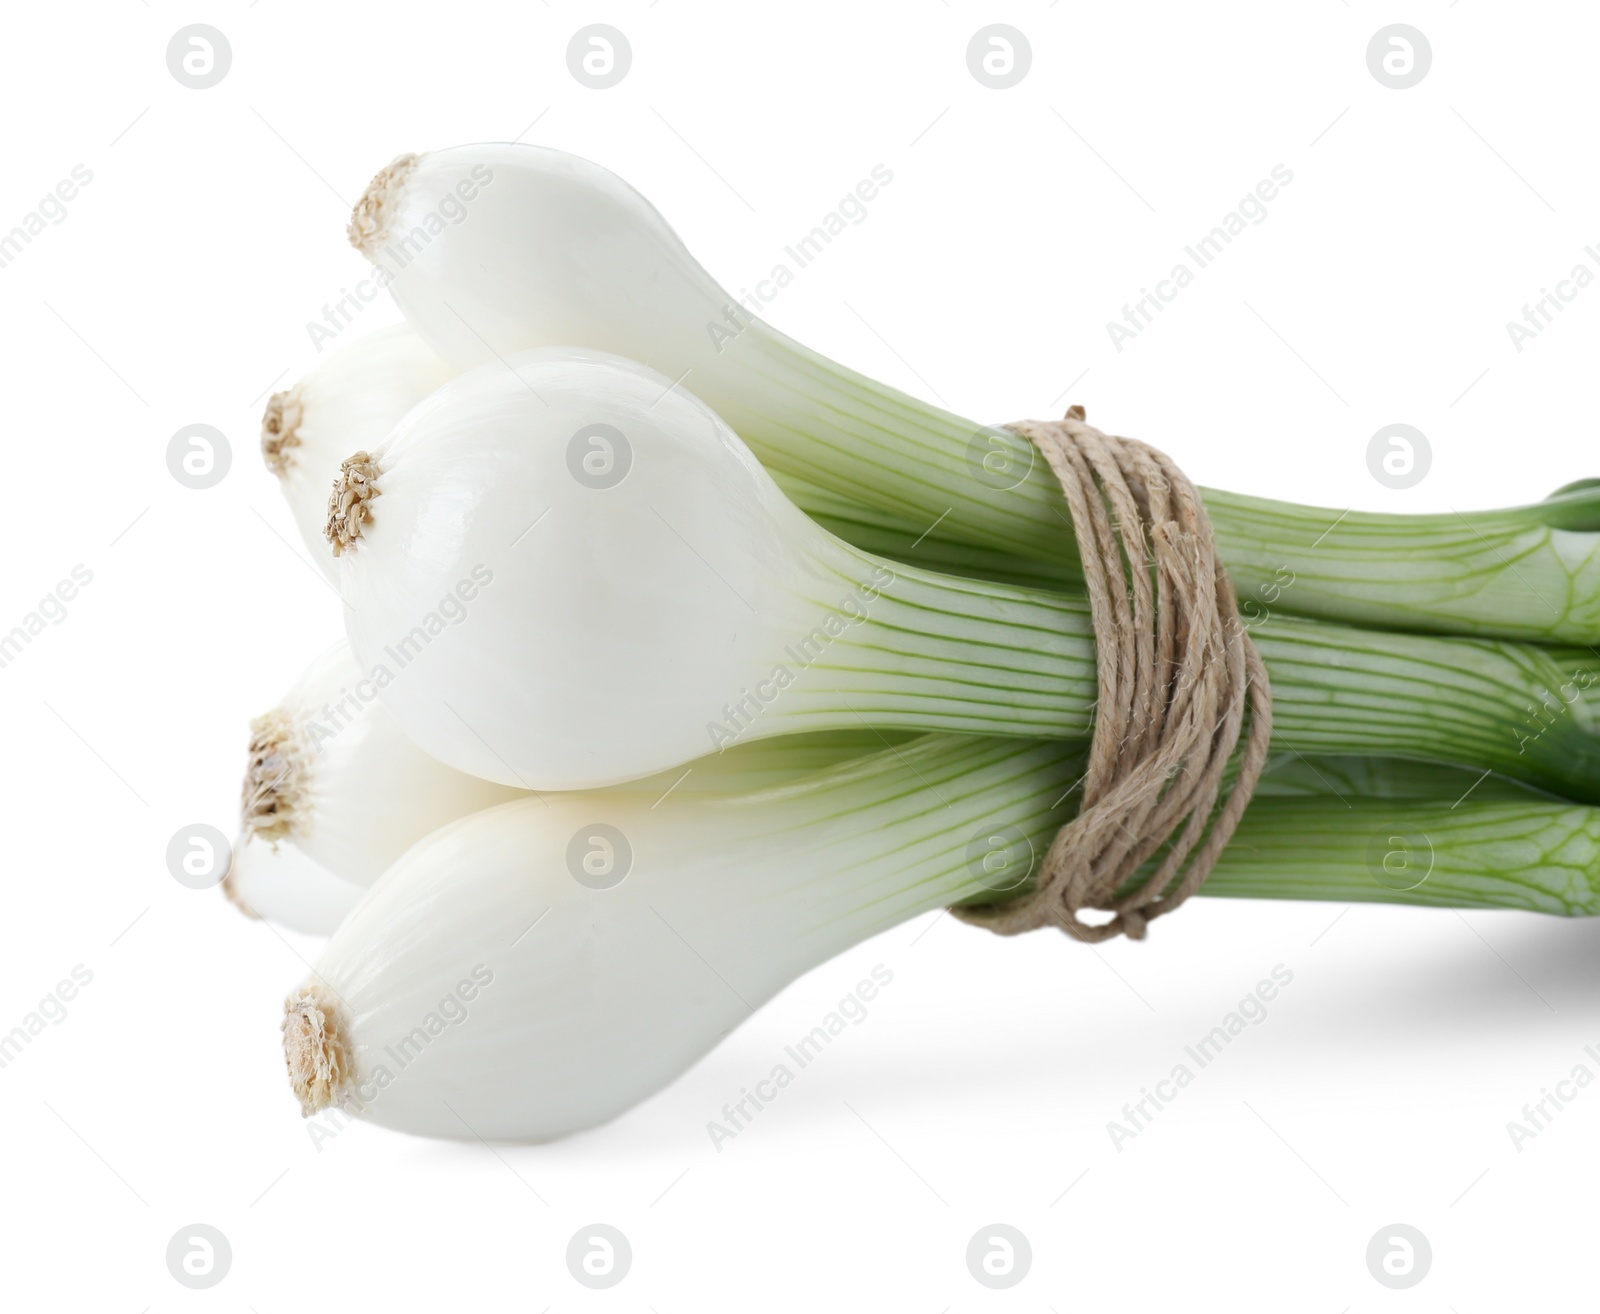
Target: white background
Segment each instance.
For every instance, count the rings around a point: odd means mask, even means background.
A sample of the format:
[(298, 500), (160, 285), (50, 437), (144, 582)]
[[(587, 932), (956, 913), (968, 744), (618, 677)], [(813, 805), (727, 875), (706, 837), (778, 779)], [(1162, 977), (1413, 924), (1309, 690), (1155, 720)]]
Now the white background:
[[(67, 1014), (0, 1072), (5, 1305), (100, 1310), (623, 1310), (980, 1309), (1495, 1310), (1572, 1307), (1589, 1297), (1600, 1087), (1518, 1153), (1505, 1125), (1600, 1042), (1600, 927), (1523, 915), (1198, 900), (1138, 943), (1093, 950), (1044, 933), (1005, 942), (944, 919), (906, 925), (800, 980), (672, 1088), (611, 1126), (539, 1149), (426, 1143), (358, 1125), (316, 1149), (284, 1084), (279, 1002), (317, 952), (168, 875), (166, 841), (196, 820), (233, 832), (246, 726), (340, 630), (336, 598), (317, 580), (255, 447), (262, 402), (318, 359), (305, 325), (366, 272), (342, 228), (369, 176), (398, 152), (522, 135), (600, 160), (649, 195), (724, 286), (747, 287), (880, 162), (895, 181), (769, 309), (777, 326), (865, 372), (984, 420), (1055, 415), (1073, 399), (1101, 426), (1160, 444), (1200, 483), (1342, 507), (1423, 512), (1530, 500), (1596, 469), (1593, 378), (1600, 291), (1587, 292), (1519, 354), (1504, 327), (1600, 240), (1593, 138), (1597, 17), (1588, 6), (1460, 3), (1191, 5), (892, 3), (343, 4), (109, 2), (8, 7), (0, 40), (0, 101), (8, 128), (0, 232), (82, 163), (94, 181), (0, 276), (5, 442), (0, 629), (8, 629), (79, 562), (94, 574), (66, 616), (0, 672), (8, 856), (0, 931), (0, 1030), (10, 1029), (77, 963), (94, 974)], [(719, 1153), (705, 1124), (877, 962), (895, 974), (869, 1014)], [(1268, 1013), (1139, 1138), (1114, 1151), (1105, 1126), (1277, 963), (1295, 975)], [(1279, 163), (1294, 173), (1268, 214), (1120, 354), (1104, 327)], [(610, 1292), (580, 1288), (564, 1266), (568, 1237), (599, 1220), (627, 1233), (634, 1267)], [(1021, 1286), (991, 1293), (967, 1274), (968, 1238), (995, 1221), (1022, 1229), (1035, 1255)], [(1427, 433), (1434, 464), (1416, 489), (1387, 491), (1367, 473), (1367, 439), (1395, 421)], [(198, 1221), (230, 1238), (232, 1271), (209, 1292), (181, 1288), (165, 1267), (168, 1238)], [(192, 492), (167, 473), (166, 442), (191, 422), (224, 430), (234, 465), (217, 488)], [(1419, 1287), (1391, 1292), (1368, 1275), (1367, 1240), (1396, 1221), (1425, 1232), (1434, 1266)], [(634, 63), (618, 87), (594, 92), (568, 75), (566, 42), (591, 21), (622, 29)], [(1394, 21), (1426, 32), (1434, 64), (1417, 87), (1390, 91), (1367, 71), (1368, 39)], [(1033, 67), (1014, 89), (987, 90), (967, 72), (966, 43), (991, 21), (1026, 33)], [(167, 41), (192, 21), (226, 33), (233, 66), (216, 88), (190, 91), (167, 72)], [(362, 330), (397, 318), (384, 301), (363, 311)]]

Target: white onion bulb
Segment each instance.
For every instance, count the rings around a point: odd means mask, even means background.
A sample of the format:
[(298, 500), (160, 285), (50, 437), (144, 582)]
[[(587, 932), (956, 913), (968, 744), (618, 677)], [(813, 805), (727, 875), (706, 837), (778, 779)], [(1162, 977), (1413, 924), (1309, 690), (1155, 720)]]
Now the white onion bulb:
[[(376, 883), (329, 942), (311, 978), (287, 999), (283, 1039), (291, 1084), (307, 1115), (331, 1105), (395, 1130), (447, 1138), (538, 1142), (600, 1124), (662, 1088), (790, 981), (861, 939), (942, 904), (1008, 897), (1026, 887), (1055, 827), (1074, 810), (1083, 755), (1059, 744), (948, 736), (931, 736), (773, 789), (727, 795), (674, 793), (664, 798), (633, 788), (553, 795), (548, 809), (529, 799), (476, 814), (421, 842)], [(1294, 756), (1276, 761), (1202, 893), (1231, 897), (1394, 901), (1449, 907), (1511, 907), (1572, 915), (1597, 910), (1592, 867), (1600, 813), (1490, 779), (1471, 809), (1458, 806), (1476, 772), (1381, 761)], [(1404, 888), (1372, 879), (1370, 837), (1404, 830), (1429, 836), (1429, 879)], [(790, 1047), (796, 1067), (829, 1041), (816, 1033)], [(1507, 845), (1519, 854), (1516, 880), (1505, 876)]]
[(337, 570), (323, 534), (329, 492), (339, 472), (340, 462), (354, 450), (376, 445), (408, 410), (457, 373), (404, 324), (380, 329), (334, 351), (291, 388), (270, 397), (262, 422), (261, 449), (267, 468), (277, 476), (301, 536), (319, 570), (336, 582)]
[(375, 452), (350, 460), (329, 524), (340, 553), (347, 632), (362, 669), (395, 672), (381, 694), (407, 733), (432, 756), (470, 774), (529, 789), (591, 788), (636, 778), (740, 742), (782, 733), (874, 726), (1026, 734), (1085, 734), (1094, 695), (1092, 632), (1081, 600), (945, 578), (879, 560), (832, 537), (790, 503), (736, 435), (686, 390), (633, 362), (570, 348), (519, 353), (455, 379), (408, 414)]
[[(343, 641), (315, 661), (277, 708), (256, 720), (244, 787), (244, 818), (222, 891), (245, 913), (303, 933), (329, 935), (363, 891), (410, 845), (437, 827), (524, 794), (454, 771), (424, 754), (405, 737)], [(905, 741), (900, 733), (864, 730), (791, 736), (744, 745), (636, 783), (654, 795), (747, 791), (774, 785)]]
[[(1076, 577), (1076, 547), (1060, 485), (1028, 441), (1007, 429), (979, 424), (870, 379), (802, 346), (758, 318), (765, 297), (738, 298), (715, 281), (645, 198), (600, 165), (547, 148), (514, 143), (473, 145), (401, 157), (379, 173), (355, 209), (349, 236), (379, 269), (405, 316), (439, 353), (464, 368), (522, 349), (566, 344), (611, 351), (640, 361), (691, 389), (733, 426), (772, 473), (846, 500), (836, 529), (865, 548), (941, 569), (1025, 581)], [(1289, 604), (1301, 613), (1407, 631), (1427, 630), (1589, 645), (1600, 630), (1594, 489), (1579, 485), (1528, 508), (1419, 517), (1319, 509), (1200, 489), (1240, 600), (1276, 598), (1285, 578), (1295, 580)], [(771, 280), (781, 287), (845, 228), (837, 212), (788, 247)], [(879, 165), (861, 195), (891, 179)], [(827, 510), (820, 500), (800, 503), (813, 514)], [(932, 314), (942, 309), (935, 286), (928, 301)]]
[[(1025, 440), (1010, 431), (977, 425), (860, 375), (806, 348), (764, 322), (715, 280), (644, 197), (611, 171), (580, 157), (528, 144), (490, 142), (401, 157), (379, 173), (355, 209), (349, 238), (381, 272), (405, 317), (440, 355), (464, 369), (528, 348), (570, 345), (608, 351), (639, 361), (691, 389), (741, 435), (770, 470), (874, 506), (897, 517), (915, 541), (938, 519), (941, 533), (1061, 565), (1073, 561), (1074, 543), (1059, 487)], [(820, 247), (828, 237), (806, 235)]]
[(498, 1141), (543, 1141), (609, 1120), (673, 1079), (785, 984), (853, 944), (923, 911), (1022, 881), (1056, 823), (1078, 759), (1065, 745), (934, 736), (782, 788), (731, 796), (672, 794), (662, 801), (637, 790), (555, 794), (478, 813), (419, 844), (376, 883), (327, 944), (312, 979), (286, 1001), (285, 1042), (291, 1080), (307, 1115), (332, 1103), (389, 1128), (430, 1136)]
[(221, 886), (226, 896), (248, 915), (261, 918), (292, 931), (321, 936), (330, 935), (364, 892), (366, 887), (337, 877), (289, 840), (273, 842), (245, 837), (234, 847), (230, 869)]
[[(251, 845), (294, 846), (334, 876), (358, 887), (369, 885), (410, 845), (438, 827), (468, 814), (519, 797), (520, 791), (461, 773), (428, 756), (408, 739), (379, 697), (381, 683), (399, 677), (360, 666), (343, 641), (313, 662), (275, 709), (255, 720), (243, 790), (242, 831)], [(245, 901), (262, 912), (255, 899)]]

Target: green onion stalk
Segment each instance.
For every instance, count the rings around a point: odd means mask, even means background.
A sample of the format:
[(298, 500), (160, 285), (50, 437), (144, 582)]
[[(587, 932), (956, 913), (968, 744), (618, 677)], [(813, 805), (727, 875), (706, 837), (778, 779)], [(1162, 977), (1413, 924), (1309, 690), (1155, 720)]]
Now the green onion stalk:
[[(1083, 752), (1061, 742), (932, 735), (783, 785), (724, 793), (628, 789), (556, 792), (475, 813), (419, 842), (384, 874), (333, 934), (309, 979), (285, 1000), (284, 1039), (289, 1080), (307, 1115), (328, 1107), (410, 1134), (492, 1141), (545, 1141), (610, 1119), (670, 1082), (789, 982), (858, 942), (941, 906), (994, 904), (1026, 892), (1055, 829), (1072, 814)], [(1309, 760), (1289, 767), (1284, 794), (1260, 790), (1202, 895), (1357, 900), (1587, 914), (1600, 910), (1600, 811), (1541, 798), (1486, 779), (1479, 799), (1454, 809), (1448, 796), (1471, 785), (1471, 776)], [(469, 1004), (470, 1024), (431, 1031), (426, 1062), (409, 1063), (406, 1038), (452, 994)], [(1333, 781), (1353, 777), (1394, 797), (1332, 794)]]
[[(668, 1084), (792, 980), (863, 940), (941, 906), (995, 903), (1026, 893), (1055, 829), (1073, 813), (1083, 750), (1052, 741), (928, 736), (776, 786), (719, 793), (644, 789), (556, 792), (473, 813), (409, 849), (338, 925), (309, 979), (286, 999), (283, 1036), (290, 1083), (307, 1115), (329, 1108), (414, 1135), (489, 1141), (546, 1141), (614, 1117)], [(1267, 778), (1201, 895), (1342, 899), (1583, 914), (1600, 911), (1600, 810), (1546, 800), (1486, 778), (1477, 801), (1453, 809), (1450, 796), (1473, 783), (1469, 775), (1313, 760), (1288, 765), (1281, 795)], [(413, 1036), (451, 995), (465, 1003), (469, 1024), (430, 1029), (425, 1062), (413, 1064)], [(1333, 794), (1335, 782), (1394, 788), (1394, 798)]]
[[(361, 670), (396, 672), (380, 692), (402, 730), (430, 756), (472, 776), (523, 789), (581, 789), (615, 784), (687, 763), (711, 750), (783, 734), (875, 728), (1087, 741), (1099, 696), (1094, 622), (1085, 596), (941, 574), (875, 557), (830, 534), (795, 507), (730, 428), (691, 394), (638, 363), (580, 348), (530, 349), (452, 380), (404, 417), (377, 451), (346, 460), (329, 517), (352, 652)], [(1600, 803), (1600, 737), (1577, 653), (1506, 640), (1389, 633), (1248, 607), (1243, 612), (1272, 683), (1274, 743), (1301, 753), (1357, 753), (1445, 762), (1503, 774), (1579, 802)], [(581, 461), (597, 455), (612, 463), (592, 474)], [(418, 623), (434, 614), (436, 638)]]
[[(1061, 489), (1029, 442), (1007, 429), (981, 424), (900, 392), (827, 359), (770, 327), (716, 283), (645, 199), (606, 169), (558, 151), (526, 145), (489, 143), (401, 157), (377, 176), (351, 218), (350, 240), (380, 268), (409, 323), (443, 359), (459, 370), (505, 358), (519, 349), (564, 345), (601, 349), (642, 362), (703, 399), (734, 428), (807, 511), (827, 518), (859, 546), (949, 570), (961, 544), (974, 550), (970, 572), (1020, 559), (1040, 583), (1056, 585), (1077, 577), (1075, 544)], [(1279, 606), (1298, 613), (1389, 628), (1585, 644), (1600, 638), (1600, 490), (1592, 481), (1559, 490), (1544, 502), (1502, 510), (1404, 516), (1301, 506), (1202, 488), (1223, 557), (1242, 600), (1276, 590)]]

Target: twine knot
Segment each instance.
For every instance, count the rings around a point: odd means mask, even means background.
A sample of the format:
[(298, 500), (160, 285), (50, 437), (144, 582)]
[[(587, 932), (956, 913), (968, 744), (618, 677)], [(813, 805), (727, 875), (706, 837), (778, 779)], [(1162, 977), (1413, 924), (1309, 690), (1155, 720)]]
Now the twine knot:
[[(1108, 436), (1086, 423), (1084, 408), (1073, 405), (1061, 422), (1025, 421), (1006, 426), (1033, 443), (1062, 485), (1077, 540), (1095, 634), (1098, 686), (1096, 714), (1079, 813), (1056, 833), (1031, 891), (1005, 902), (951, 910), (962, 920), (1008, 936), (1051, 924), (1091, 944), (1116, 936), (1144, 939), (1149, 922), (1177, 908), (1200, 888), (1233, 834), (1266, 761), (1271, 729), (1271, 692), (1266, 670), (1244, 626), (1205, 511), (1195, 487), (1164, 454), (1136, 440)], [(1248, 704), (1249, 728), (1233, 786), (1218, 808), (1227, 763), (1241, 736)], [(1141, 867), (1165, 846), (1166, 852), (1150, 876), (1128, 889)], [(1110, 911), (1111, 920), (1094, 925), (1080, 919), (1082, 909)]]

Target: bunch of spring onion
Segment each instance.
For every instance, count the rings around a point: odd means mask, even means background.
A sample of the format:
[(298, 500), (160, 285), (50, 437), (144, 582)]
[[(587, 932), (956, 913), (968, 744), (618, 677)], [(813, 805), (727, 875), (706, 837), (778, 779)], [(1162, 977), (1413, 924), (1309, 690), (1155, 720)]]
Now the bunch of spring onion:
[[(307, 1114), (332, 1104), (391, 1128), (445, 1137), (538, 1141), (606, 1121), (662, 1087), (789, 981), (861, 939), (936, 907), (1004, 900), (1028, 889), (1053, 832), (1074, 814), (1097, 693), (1094, 636), (1059, 486), (1018, 435), (950, 415), (817, 356), (754, 318), (713, 281), (642, 198), (597, 165), (533, 146), (479, 146), (402, 158), (377, 175), (349, 228), (407, 321), (341, 349), (268, 407), (262, 446), (309, 547), (345, 601), (346, 633), (252, 729), (239, 844), (226, 889), (247, 910), (331, 938), (315, 973), (287, 1001), (283, 1035), (291, 1082)], [(1270, 610), (1244, 609), (1274, 690), (1274, 758), (1204, 894), (1520, 908), (1573, 915), (1600, 912), (1600, 746), (1590, 644), (1600, 637), (1600, 490), (1582, 483), (1530, 507), (1446, 518), (1344, 514), (1202, 490), (1236, 588), (1254, 599), (1292, 577)]]

